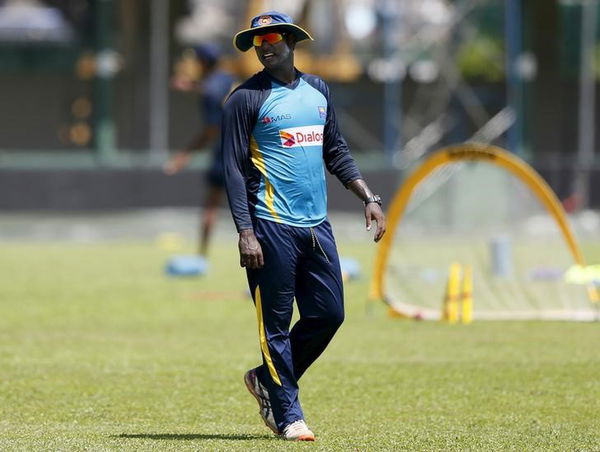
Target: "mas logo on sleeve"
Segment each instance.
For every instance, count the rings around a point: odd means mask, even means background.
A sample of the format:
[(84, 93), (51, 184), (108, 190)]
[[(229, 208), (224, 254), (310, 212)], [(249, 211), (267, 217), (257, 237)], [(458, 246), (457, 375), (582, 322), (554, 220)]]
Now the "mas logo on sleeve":
[(288, 148), (312, 146), (323, 146), (323, 135), (324, 125), (315, 125), (313, 126), (305, 126), (280, 130), (280, 135), (281, 143), (284, 148)]

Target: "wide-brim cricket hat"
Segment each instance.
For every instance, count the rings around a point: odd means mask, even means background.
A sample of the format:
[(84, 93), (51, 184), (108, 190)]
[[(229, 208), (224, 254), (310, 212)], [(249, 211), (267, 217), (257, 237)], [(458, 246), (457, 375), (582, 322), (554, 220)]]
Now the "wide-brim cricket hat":
[(250, 28), (241, 31), (236, 34), (233, 39), (234, 46), (240, 51), (245, 52), (253, 46), (252, 42), (253, 38), (256, 34), (263, 34), (269, 32), (269, 30), (287, 32), (293, 33), (296, 37), (297, 41), (307, 40), (305, 39), (313, 40), (309, 33), (294, 23), (291, 17), (283, 13), (275, 11), (269, 11), (256, 16), (252, 19)]

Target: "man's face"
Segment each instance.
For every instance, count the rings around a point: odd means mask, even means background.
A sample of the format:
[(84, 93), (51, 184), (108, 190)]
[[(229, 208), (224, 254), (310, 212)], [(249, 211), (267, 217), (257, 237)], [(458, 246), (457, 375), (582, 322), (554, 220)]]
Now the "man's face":
[[(276, 69), (287, 66), (292, 59), (293, 55), (294, 45), (293, 39), (288, 35), (270, 32), (272, 33), (258, 35), (260, 44), (254, 46), (259, 60), (266, 69)], [(274, 35), (279, 35), (281, 39), (276, 42), (272, 42), (276, 39)], [(255, 38), (255, 44), (258, 44), (257, 40)], [(268, 37), (270, 39), (264, 39)]]

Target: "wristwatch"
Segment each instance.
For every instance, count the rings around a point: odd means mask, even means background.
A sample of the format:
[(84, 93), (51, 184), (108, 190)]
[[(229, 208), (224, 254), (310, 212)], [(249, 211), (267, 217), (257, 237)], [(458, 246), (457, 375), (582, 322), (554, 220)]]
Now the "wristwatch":
[(363, 202), (365, 206), (370, 203), (377, 203), (380, 207), (382, 204), (382, 203), (380, 195), (374, 195), (369, 197), (364, 201)]

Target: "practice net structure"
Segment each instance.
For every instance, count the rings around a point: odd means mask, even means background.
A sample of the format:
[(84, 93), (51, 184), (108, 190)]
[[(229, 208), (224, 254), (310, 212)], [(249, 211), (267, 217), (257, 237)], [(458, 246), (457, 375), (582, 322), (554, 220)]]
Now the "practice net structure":
[[(378, 251), (371, 291), (372, 298), (383, 299), (394, 313), (402, 317), (432, 319), (460, 320), (461, 314), (474, 319), (510, 319), (593, 320), (597, 315), (596, 290), (588, 285), (569, 282), (568, 271), (575, 266), (584, 266), (583, 257), (563, 210), (551, 189), (531, 167), (511, 154), (496, 147), (468, 144), (443, 149), (434, 154), (409, 176), (396, 195), (388, 213), (389, 230)], [(454, 313), (447, 311), (449, 302), (454, 304)]]

